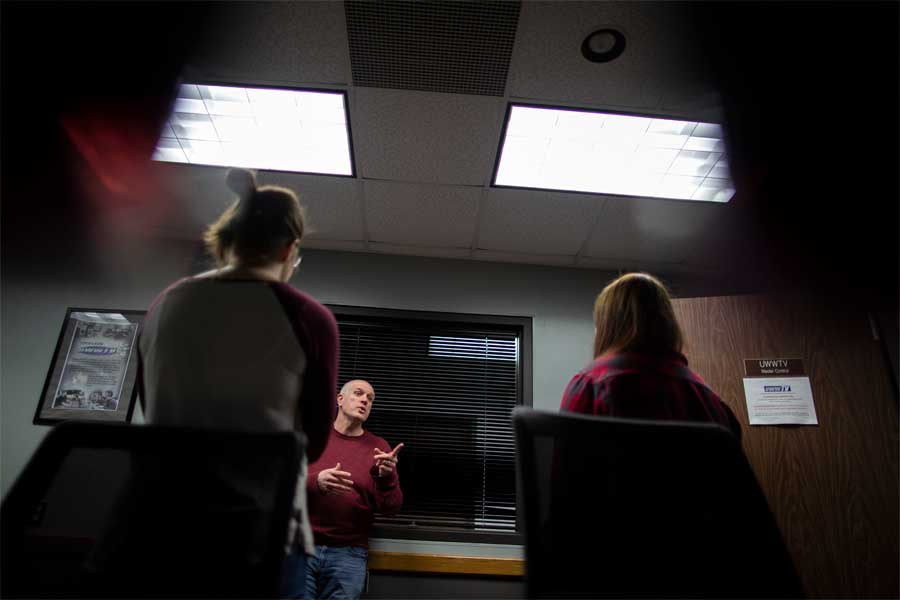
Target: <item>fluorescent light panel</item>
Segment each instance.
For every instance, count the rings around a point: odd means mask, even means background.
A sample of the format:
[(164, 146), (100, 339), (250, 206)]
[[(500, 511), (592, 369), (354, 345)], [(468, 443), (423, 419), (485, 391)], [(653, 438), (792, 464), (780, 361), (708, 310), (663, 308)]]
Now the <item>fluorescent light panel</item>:
[(721, 127), (715, 124), (586, 111), (512, 105), (494, 185), (554, 190), (720, 202), (728, 202), (736, 192), (729, 175)]
[(348, 131), (343, 93), (186, 84), (180, 86), (172, 114), (165, 125), (153, 156), (158, 161), (338, 175), (353, 175)]

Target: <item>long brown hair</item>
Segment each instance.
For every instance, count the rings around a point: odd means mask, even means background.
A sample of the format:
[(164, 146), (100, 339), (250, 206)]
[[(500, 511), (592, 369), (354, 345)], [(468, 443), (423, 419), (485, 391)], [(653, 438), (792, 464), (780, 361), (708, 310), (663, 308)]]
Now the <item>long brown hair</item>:
[(670, 297), (666, 288), (659, 280), (645, 273), (629, 273), (608, 284), (597, 297), (594, 306), (594, 320), (596, 331), (594, 342), (594, 358), (612, 350), (620, 352), (636, 352), (652, 354), (664, 354), (674, 352), (681, 352), (683, 344), (682, 334), (674, 313)]
[(257, 187), (254, 173), (244, 169), (231, 169), (227, 175), (226, 182), (229, 188), (238, 195), (238, 200), (223, 212), (219, 218), (207, 228), (203, 238), (207, 249), (220, 265), (226, 264), (229, 251), (250, 267), (268, 263), (275, 259), (275, 254), (279, 248), (293, 241), (302, 239), (306, 226), (305, 212), (293, 190), (276, 186)]

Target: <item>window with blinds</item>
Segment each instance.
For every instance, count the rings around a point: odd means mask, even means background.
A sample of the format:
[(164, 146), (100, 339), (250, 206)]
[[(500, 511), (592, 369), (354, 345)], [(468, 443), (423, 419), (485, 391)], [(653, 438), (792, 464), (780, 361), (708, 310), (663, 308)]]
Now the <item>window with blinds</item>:
[(386, 439), (393, 447), (403, 441), (398, 470), (404, 494), (403, 510), (393, 518), (378, 517), (375, 524), (395, 528), (498, 532), (516, 531), (515, 449), (510, 414), (515, 405), (526, 403), (524, 368), (530, 365), (530, 319), (523, 318), (376, 310), (332, 306), (340, 331), (339, 386), (350, 379), (365, 379), (373, 385), (376, 397), (365, 428)]

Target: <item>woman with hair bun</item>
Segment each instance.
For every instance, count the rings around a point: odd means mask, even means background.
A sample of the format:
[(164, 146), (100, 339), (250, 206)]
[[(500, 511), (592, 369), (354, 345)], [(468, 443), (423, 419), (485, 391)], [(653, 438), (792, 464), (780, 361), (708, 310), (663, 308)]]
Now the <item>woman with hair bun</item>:
[[(148, 310), (138, 346), (142, 369), (141, 396), (148, 424), (262, 432), (303, 431), (307, 439), (306, 459), (313, 462), (322, 454), (332, 427), (338, 358), (338, 336), (335, 318), (322, 304), (287, 283), (300, 262), (299, 248), (306, 228), (304, 212), (293, 190), (272, 186), (258, 187), (253, 172), (234, 168), (227, 175), (227, 185), (239, 197), (207, 230), (203, 239), (220, 268), (176, 282), (159, 295)], [(284, 596), (303, 597), (305, 553), (313, 552), (312, 536), (307, 517), (305, 490), (307, 460), (303, 460), (295, 501), (296, 509), (289, 537), (290, 551), (285, 573), (296, 581), (285, 581)]]
[(594, 307), (595, 334), (592, 363), (573, 377), (562, 398), (561, 410), (600, 416), (667, 420), (713, 422), (728, 428), (740, 439), (740, 426), (731, 409), (690, 369), (682, 351), (683, 337), (674, 313), (670, 297), (664, 285), (654, 277), (643, 273), (631, 273), (620, 277), (605, 287), (596, 299)]

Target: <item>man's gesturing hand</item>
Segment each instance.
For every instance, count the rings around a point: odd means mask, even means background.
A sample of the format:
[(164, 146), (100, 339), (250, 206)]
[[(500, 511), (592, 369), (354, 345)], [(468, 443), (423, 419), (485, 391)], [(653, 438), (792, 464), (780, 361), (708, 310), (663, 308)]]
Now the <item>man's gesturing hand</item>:
[(395, 468), (398, 461), (398, 454), (404, 445), (403, 443), (399, 443), (391, 452), (386, 453), (376, 447), (374, 450), (374, 455), (375, 465), (377, 468), (377, 476), (380, 477), (387, 475), (394, 471)]
[(335, 467), (323, 470), (318, 475), (317, 479), (319, 490), (324, 494), (344, 494), (352, 491), (353, 482), (350, 478), (352, 473), (342, 471), (339, 461)]

